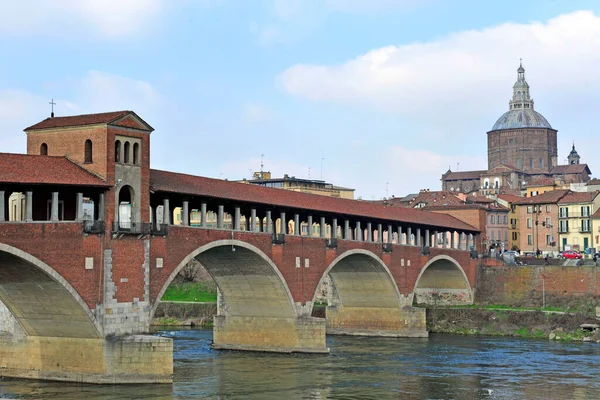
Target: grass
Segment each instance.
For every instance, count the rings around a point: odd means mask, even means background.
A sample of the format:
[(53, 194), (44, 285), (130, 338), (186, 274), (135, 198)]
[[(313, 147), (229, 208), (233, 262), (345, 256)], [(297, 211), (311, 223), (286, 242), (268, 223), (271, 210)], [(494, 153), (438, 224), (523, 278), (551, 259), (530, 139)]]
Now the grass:
[(187, 283), (170, 285), (165, 292), (161, 300), (163, 301), (184, 302), (206, 302), (217, 303), (217, 295), (216, 290), (209, 288), (204, 283), (193, 283), (189, 282)]
[[(545, 308), (539, 307), (525, 307), (511, 306), (499, 304), (485, 305), (473, 304), (468, 305), (444, 306), (437, 306), (440, 308), (465, 309), (480, 309), (495, 310), (518, 311), (539, 311), (560, 312), (564, 312), (573, 311), (568, 309), (550, 306), (546, 306)], [(429, 308), (431, 306), (424, 306)]]

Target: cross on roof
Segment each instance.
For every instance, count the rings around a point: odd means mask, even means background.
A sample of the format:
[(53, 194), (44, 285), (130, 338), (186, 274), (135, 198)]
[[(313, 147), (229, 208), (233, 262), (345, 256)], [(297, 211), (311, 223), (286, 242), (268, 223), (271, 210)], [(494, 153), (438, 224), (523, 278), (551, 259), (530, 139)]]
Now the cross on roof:
[(56, 104), (53, 100), (52, 98), (50, 103), (49, 101), (49, 103), (51, 106), (51, 115), (52, 119), (54, 117), (54, 113), (53, 108), (55, 104), (56, 106)]

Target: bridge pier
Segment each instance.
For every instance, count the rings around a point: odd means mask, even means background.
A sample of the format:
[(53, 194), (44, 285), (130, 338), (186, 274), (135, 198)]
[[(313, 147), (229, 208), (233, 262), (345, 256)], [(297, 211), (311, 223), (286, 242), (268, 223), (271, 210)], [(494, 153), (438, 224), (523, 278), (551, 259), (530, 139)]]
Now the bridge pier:
[(0, 376), (5, 377), (62, 381), (101, 384), (162, 383), (171, 383), (173, 371), (173, 348), (171, 339), (139, 335), (114, 338), (77, 338), (13, 335), (0, 332)]
[(326, 331), (325, 322), (322, 318), (304, 317), (272, 317), (250, 316), (232, 316), (218, 315), (214, 317), (213, 340), (213, 349), (257, 351), (287, 353), (328, 353), (329, 349), (325, 345), (325, 337)]

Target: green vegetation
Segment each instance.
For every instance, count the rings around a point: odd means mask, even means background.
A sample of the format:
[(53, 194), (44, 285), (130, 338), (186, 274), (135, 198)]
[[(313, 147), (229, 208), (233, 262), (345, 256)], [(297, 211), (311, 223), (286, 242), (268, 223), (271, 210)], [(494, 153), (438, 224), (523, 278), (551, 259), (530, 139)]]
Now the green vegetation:
[(204, 302), (217, 303), (217, 294), (216, 289), (210, 287), (206, 284), (201, 282), (187, 282), (183, 283), (170, 285), (165, 292), (161, 300), (163, 301), (182, 302)]

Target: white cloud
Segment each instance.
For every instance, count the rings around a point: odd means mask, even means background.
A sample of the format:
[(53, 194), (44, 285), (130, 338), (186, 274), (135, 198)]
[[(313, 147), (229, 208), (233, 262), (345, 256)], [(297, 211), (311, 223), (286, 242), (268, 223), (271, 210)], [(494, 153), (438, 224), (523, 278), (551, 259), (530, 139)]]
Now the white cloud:
[(492, 126), (494, 116), (498, 117), (507, 107), (519, 60), (523, 56), (537, 110), (553, 109), (552, 101), (564, 109), (581, 107), (587, 95), (600, 90), (600, 52), (592, 50), (600, 48), (600, 17), (590, 12), (581, 11), (563, 15), (542, 23), (515, 24), (509, 23), (485, 29), (459, 32), (434, 41), (383, 47), (366, 53), (339, 65), (295, 65), (283, 72), (280, 77), (281, 84), (288, 93), (311, 100), (373, 107), (410, 118), (421, 119), (424, 124), (433, 124), (453, 134), (463, 135), (476, 125), (479, 132)]
[(0, 2), (0, 35), (20, 36), (25, 35), (43, 35), (53, 37), (75, 37), (83, 33), (105, 38), (117, 38), (131, 35), (142, 31), (156, 22), (156, 18), (164, 7), (164, 0), (22, 0), (18, 1), (6, 1)]

